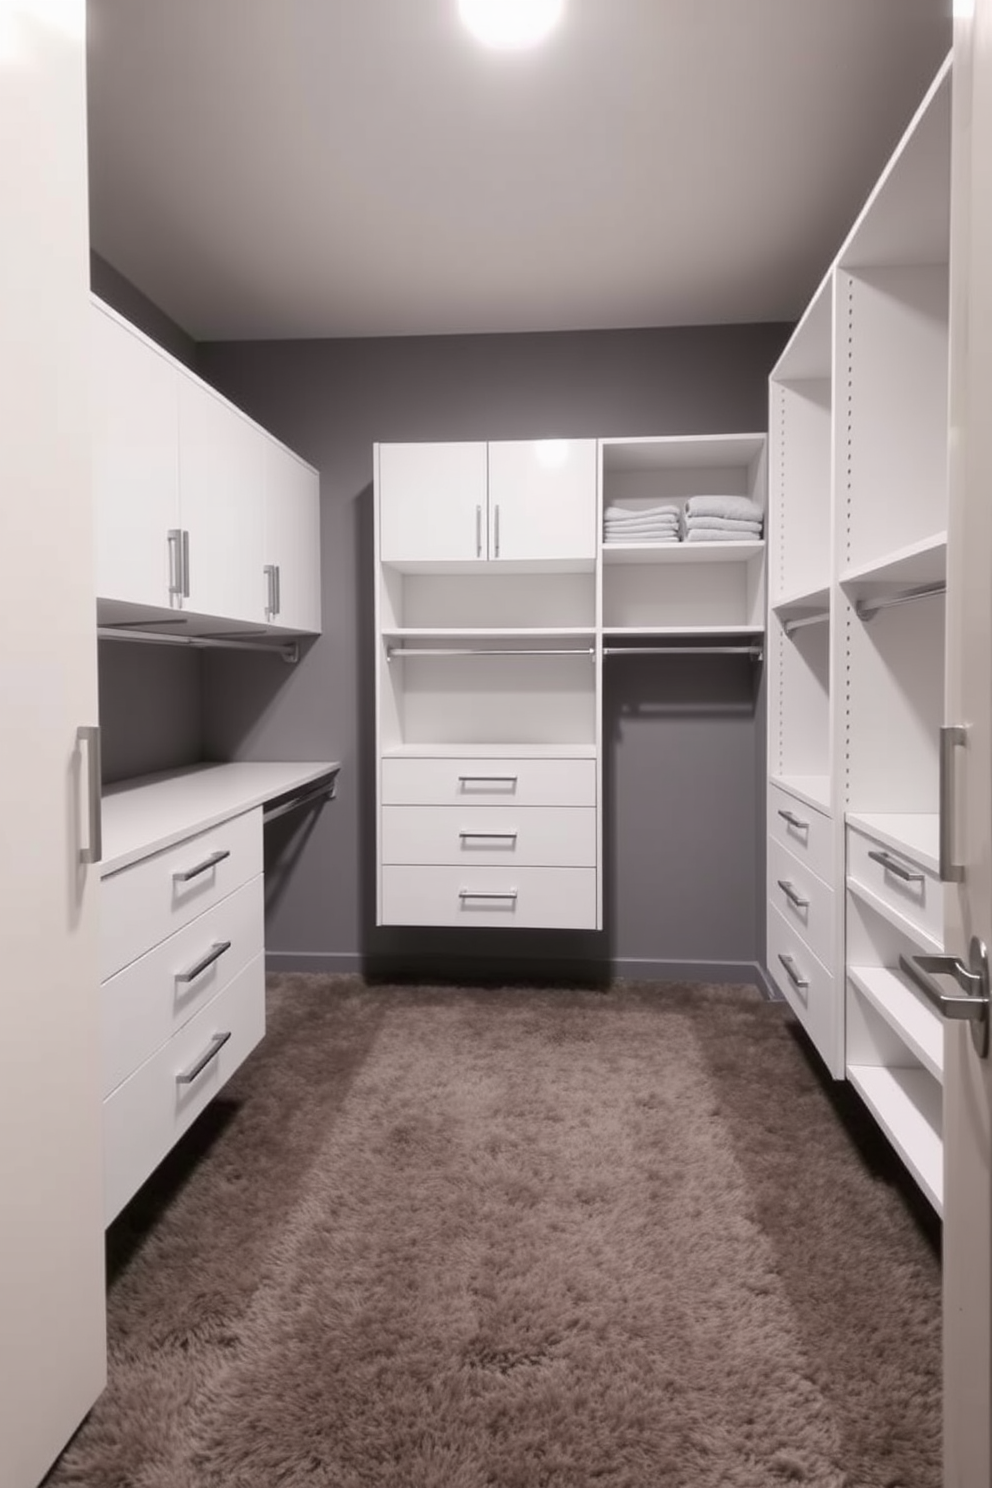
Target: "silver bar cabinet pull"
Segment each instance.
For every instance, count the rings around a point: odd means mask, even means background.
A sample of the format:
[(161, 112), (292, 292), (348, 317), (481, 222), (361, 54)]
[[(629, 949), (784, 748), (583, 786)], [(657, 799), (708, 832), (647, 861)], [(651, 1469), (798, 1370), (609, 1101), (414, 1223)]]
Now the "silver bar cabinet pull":
[(266, 611), (269, 618), (275, 616), (277, 612), (276, 587), (276, 565), (269, 564), (263, 566), (263, 572), (265, 576), (267, 585), (267, 596)]
[(207, 1050), (186, 1070), (176, 1075), (176, 1083), (180, 1085), (191, 1084), (207, 1067), (216, 1057), (232, 1036), (230, 1030), (214, 1035)]
[(182, 539), (183, 535), (181, 529), (170, 529), (167, 534), (167, 538), (169, 554), (169, 591), (170, 597), (180, 598), (184, 595), (183, 578)]
[(939, 877), (942, 882), (962, 882), (965, 876), (964, 865), (954, 860), (955, 820), (955, 789), (954, 750), (967, 744), (967, 729), (961, 725), (947, 725), (940, 728), (939, 771)]
[(77, 742), (86, 749), (87, 845), (79, 849), (79, 861), (84, 864), (98, 864), (103, 857), (101, 788), (102, 782), (101, 747), (101, 735), (99, 726), (80, 726), (77, 730)]
[(786, 897), (793, 906), (800, 909), (807, 909), (809, 906), (809, 900), (804, 898), (798, 893), (793, 885), (788, 880), (778, 880), (778, 885), (782, 890)]
[(231, 948), (231, 941), (215, 942), (210, 950), (194, 965), (183, 972), (176, 974), (175, 981), (181, 983), (188, 983), (193, 981), (220, 958), (227, 951)]
[(785, 820), (787, 824), (800, 831), (807, 831), (809, 828), (809, 822), (803, 820), (797, 816), (790, 810), (779, 808), (778, 815)]
[(490, 783), (517, 784), (518, 775), (473, 775), (463, 774), (458, 776), (459, 784), (474, 783)]
[(188, 530), (183, 529), (182, 534), (182, 593), (185, 598), (190, 598), (190, 542)]
[(186, 883), (213, 868), (218, 864), (231, 856), (230, 850), (217, 850), (199, 864), (188, 870), (172, 873), (173, 880), (177, 883)]
[(500, 553), (500, 508), (497, 502), (494, 511), (494, 556), (499, 559)]
[(276, 615), (281, 614), (281, 565), (275, 565), (275, 602), (276, 600), (275, 611)]
[[(988, 953), (984, 943), (977, 935), (970, 942), (968, 967), (954, 955), (935, 955), (899, 956), (899, 967), (940, 1015), (950, 1020), (967, 1020), (970, 1024), (973, 1044), (980, 1057), (987, 1058), (989, 1051), (990, 995)], [(947, 995), (933, 979), (936, 975), (953, 977), (963, 995)]]
[(462, 841), (472, 839), (495, 840), (503, 840), (516, 841), (518, 834), (516, 831), (508, 832), (501, 832), (461, 831), (458, 835)]
[(464, 889), (459, 891), (459, 899), (463, 901), (469, 899), (482, 899), (504, 901), (515, 901), (519, 895), (515, 889), (501, 892), (473, 891)]
[(476, 554), (477, 558), (481, 558), (482, 552), (482, 510), (481, 505), (476, 504)]
[(908, 869), (888, 852), (872, 850), (868, 852), (868, 857), (881, 865), (884, 869), (905, 882), (923, 882), (925, 875), (921, 872)]
[(798, 990), (807, 990), (809, 986), (809, 981), (801, 975), (797, 969), (793, 957), (779, 952), (778, 957), (794, 987)]

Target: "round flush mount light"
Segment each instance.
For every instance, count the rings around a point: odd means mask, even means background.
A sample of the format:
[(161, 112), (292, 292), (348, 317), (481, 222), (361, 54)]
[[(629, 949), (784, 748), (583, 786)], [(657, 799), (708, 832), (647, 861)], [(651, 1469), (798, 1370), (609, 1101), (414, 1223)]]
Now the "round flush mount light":
[(506, 50), (521, 50), (535, 46), (544, 40), (559, 22), (563, 13), (565, 0), (459, 0), (458, 6), (461, 19), (470, 32), (482, 43), (495, 49)]

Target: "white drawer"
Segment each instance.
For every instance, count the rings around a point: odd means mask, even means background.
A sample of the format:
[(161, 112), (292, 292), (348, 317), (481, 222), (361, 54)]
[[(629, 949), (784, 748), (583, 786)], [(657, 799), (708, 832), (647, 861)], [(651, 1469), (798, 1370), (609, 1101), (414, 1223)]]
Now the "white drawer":
[(101, 980), (106, 980), (263, 870), (261, 810), (255, 810), (229, 820), (129, 866), (101, 880)]
[(596, 806), (596, 765), (593, 759), (438, 759), (386, 758), (382, 760), (382, 802), (386, 805), (481, 805), (554, 806), (563, 805)]
[[(263, 875), (259, 875), (104, 983), (101, 990), (104, 1063), (104, 1094), (109, 1094), (264, 950)], [(188, 975), (209, 956), (216, 956), (197, 976)], [(228, 949), (214, 954), (227, 943)]]
[(907, 853), (895, 850), (849, 825), (847, 831), (848, 877), (868, 891), (883, 909), (888, 908), (911, 930), (918, 930), (939, 948), (943, 945), (943, 888), (935, 871), (915, 861)]
[[(235, 979), (104, 1101), (105, 1215), (107, 1224), (112, 1220), (265, 1034), (265, 986), (264, 957), (258, 956)], [(223, 1034), (231, 1035), (194, 1079), (180, 1084), (177, 1077), (192, 1070), (210, 1049), (213, 1040)]]
[(834, 959), (835, 899), (833, 891), (802, 862), (774, 840), (768, 843), (768, 900), (796, 929), (826, 968), (832, 968)]
[(404, 925), (596, 929), (597, 875), (593, 868), (497, 868), (430, 866), (389, 866), (382, 869), (383, 924)]
[(597, 859), (595, 807), (464, 807), (390, 806), (382, 809), (382, 861), (387, 864), (464, 864), (470, 867), (511, 865), (595, 867)]
[(770, 782), (768, 786), (768, 837), (786, 848), (799, 860), (807, 864), (810, 871), (830, 885), (834, 877), (833, 858), (833, 824), (831, 816), (820, 813)]
[(839, 1073), (837, 1039), (838, 1018), (837, 989), (833, 976), (819, 961), (793, 926), (789, 924), (774, 906), (768, 906), (768, 967), (777, 985), (796, 1014), (819, 1053), (834, 1073)]

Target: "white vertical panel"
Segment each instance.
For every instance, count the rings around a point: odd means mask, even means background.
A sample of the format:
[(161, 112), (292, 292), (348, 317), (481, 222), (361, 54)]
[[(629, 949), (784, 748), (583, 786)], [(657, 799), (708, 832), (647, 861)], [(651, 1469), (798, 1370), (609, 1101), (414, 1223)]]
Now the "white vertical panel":
[(596, 514), (597, 472), (596, 440), (501, 441), (489, 443), (490, 559), (594, 559), (598, 545)]
[(388, 444), (379, 445), (378, 497), (380, 556), (382, 562), (486, 559), (488, 521), (486, 447), (485, 442)]
[(84, 3), (66, 0), (59, 6), (5, 5), (5, 45), (0, 58), (0, 181), (4, 266), (0, 287), (0, 530), (7, 621), (0, 650), (0, 938), (2, 945), (0, 1080), (0, 1478), (5, 1488), (33, 1488), (104, 1385), (104, 1295), (96, 909), (97, 869), (79, 866), (83, 764), (76, 743), (76, 727), (97, 721), (95, 604), (87, 397), (89, 325)]
[(320, 508), (319, 475), (273, 440), (266, 440), (265, 542), (264, 563), (278, 565), (279, 598), (280, 610), (273, 623), (289, 628), (317, 632), (321, 627), (320, 562)]

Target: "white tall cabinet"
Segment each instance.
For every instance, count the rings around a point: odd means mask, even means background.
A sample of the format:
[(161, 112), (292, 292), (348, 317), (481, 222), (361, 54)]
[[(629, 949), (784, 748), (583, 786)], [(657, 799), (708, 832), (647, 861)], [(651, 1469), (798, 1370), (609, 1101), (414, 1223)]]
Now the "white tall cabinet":
[(96, 724), (97, 702), (87, 395), (88, 254), (84, 2), (75, 0), (48, 7), (17, 1), (4, 7), (0, 71), (0, 137), (14, 145), (0, 150), (4, 269), (0, 286), (0, 530), (8, 620), (0, 648), (0, 890), (3, 960), (0, 1086), (0, 1480), (6, 1488), (34, 1488), (103, 1386), (105, 1369), (96, 899), (99, 869), (82, 858), (94, 855), (92, 796), (99, 764), (76, 730)]

